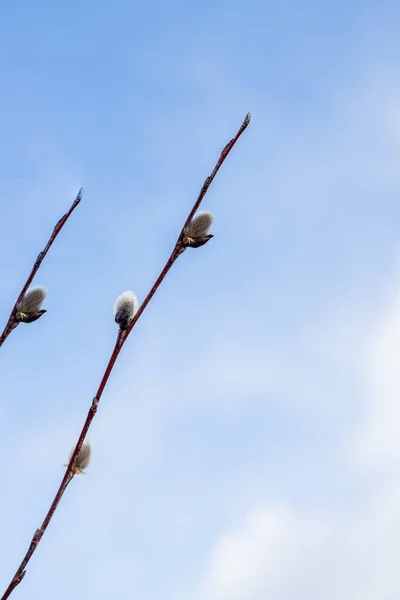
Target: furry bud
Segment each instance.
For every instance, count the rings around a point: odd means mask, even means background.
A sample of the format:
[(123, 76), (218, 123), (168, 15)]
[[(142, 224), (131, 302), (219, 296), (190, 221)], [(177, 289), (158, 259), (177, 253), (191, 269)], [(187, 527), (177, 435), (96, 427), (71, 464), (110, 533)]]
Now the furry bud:
[(33, 286), (27, 290), (27, 291), (17, 307), (15, 318), (17, 322), (31, 323), (39, 318), (47, 311), (40, 308), (45, 299), (48, 291), (42, 286)]
[(210, 240), (213, 236), (212, 234), (208, 234), (208, 230), (213, 222), (213, 215), (209, 212), (199, 212), (185, 228), (183, 235), (182, 244), (185, 248), (190, 247), (197, 248), (202, 246)]
[[(74, 463), (73, 470), (74, 475), (81, 475), (88, 466), (90, 462), (91, 456), (91, 446), (89, 441), (85, 440), (84, 441), (80, 449)], [(70, 461), (74, 451), (74, 449), (70, 452), (69, 461)]]
[(119, 296), (116, 301), (114, 307), (114, 315), (115, 321), (119, 326), (122, 331), (126, 330), (134, 317), (137, 311), (138, 307), (138, 303), (136, 295), (131, 291), (126, 291)]

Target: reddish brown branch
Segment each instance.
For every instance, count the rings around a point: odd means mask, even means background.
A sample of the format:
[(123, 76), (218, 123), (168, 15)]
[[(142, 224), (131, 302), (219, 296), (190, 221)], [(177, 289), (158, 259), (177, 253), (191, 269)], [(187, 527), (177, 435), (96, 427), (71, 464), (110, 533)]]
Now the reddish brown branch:
[(73, 471), (75, 462), (98, 408), (99, 402), (118, 356), (127, 338), (135, 325), (176, 260), (185, 250), (182, 242), (184, 229), (193, 217), (219, 169), (240, 136), (247, 127), (250, 121), (250, 114), (248, 113), (243, 123), (234, 138), (225, 146), (215, 167), (211, 174), (206, 180), (195, 203), (186, 220), (172, 252), (160, 274), (138, 310), (129, 327), (126, 331), (119, 331), (115, 345), (96, 394), (93, 400), (65, 473), (54, 499), (40, 529), (36, 531), (26, 554), (1, 600), (6, 600), (21, 581), (25, 574), (25, 569), (29, 561), (48, 526), (67, 487), (74, 475)]
[(8, 320), (0, 337), (0, 347), (1, 347), (9, 335), (19, 324), (15, 317), (17, 310), (17, 308), (33, 280), (43, 261), (50, 248), (64, 225), (70, 216), (82, 199), (83, 189), (81, 188), (73, 203), (67, 213), (62, 216), (56, 224), (50, 237), (44, 249), (38, 255), (31, 271), (14, 305)]

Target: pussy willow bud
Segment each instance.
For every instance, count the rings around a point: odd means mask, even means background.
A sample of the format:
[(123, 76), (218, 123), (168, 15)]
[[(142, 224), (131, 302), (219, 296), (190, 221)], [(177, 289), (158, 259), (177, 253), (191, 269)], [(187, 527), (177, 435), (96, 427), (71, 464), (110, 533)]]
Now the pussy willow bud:
[(119, 326), (122, 331), (126, 330), (131, 322), (137, 311), (138, 307), (138, 303), (136, 295), (131, 291), (126, 291), (120, 295), (115, 302), (114, 307), (114, 315), (115, 321)]
[(17, 322), (31, 323), (39, 318), (47, 311), (40, 308), (47, 295), (47, 290), (42, 286), (33, 286), (27, 290), (27, 291), (17, 307), (15, 318)]
[[(89, 441), (85, 440), (83, 443), (81, 448), (77, 456), (73, 467), (73, 471), (74, 475), (81, 475), (88, 466), (90, 462), (91, 456), (91, 446)], [(70, 461), (74, 451), (74, 448), (69, 455), (69, 461)]]
[(212, 213), (204, 211), (197, 214), (187, 226), (184, 231), (183, 236), (182, 243), (184, 247), (190, 247), (197, 248), (208, 242), (213, 236), (212, 234), (208, 234), (208, 230), (213, 221), (213, 217)]

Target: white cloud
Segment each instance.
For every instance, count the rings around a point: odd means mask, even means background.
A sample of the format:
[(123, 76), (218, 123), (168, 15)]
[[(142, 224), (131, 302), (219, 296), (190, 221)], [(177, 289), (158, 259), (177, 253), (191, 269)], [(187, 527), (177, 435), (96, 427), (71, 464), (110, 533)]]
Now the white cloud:
[(396, 270), (395, 277), (396, 283), (389, 292), (389, 296), (365, 339), (365, 346), (362, 350), (361, 375), (365, 390), (365, 396), (366, 400), (361, 422), (353, 441), (353, 453), (355, 461), (358, 466), (368, 470), (372, 468), (385, 471), (399, 465), (400, 461), (400, 438), (399, 434), (400, 410), (400, 292), (397, 282), (400, 278), (400, 273)]
[[(349, 436), (343, 435), (349, 425), (343, 422), (341, 448), (344, 460), (343, 477), (350, 473), (354, 488), (346, 488), (341, 481), (337, 481), (337, 497), (332, 499), (331, 506), (318, 507), (312, 500), (314, 490), (310, 489), (308, 506), (299, 506), (294, 496), (277, 504), (265, 500), (262, 505), (250, 506), (231, 529), (217, 536), (204, 575), (191, 594), (191, 598), (207, 597), (211, 600), (264, 600), (289, 600), (296, 598), (335, 600), (397, 600), (400, 580), (397, 557), (400, 551), (400, 476), (398, 469), (400, 458), (399, 426), (400, 420), (400, 294), (397, 282), (399, 278), (396, 268), (390, 285), (386, 285), (384, 302), (377, 290), (375, 299), (368, 299), (376, 307), (371, 316), (366, 309), (360, 322), (360, 315), (354, 314), (354, 331), (350, 312), (328, 318), (324, 328), (321, 323), (310, 329), (304, 329), (306, 345), (313, 346), (315, 355), (320, 355), (321, 367), (315, 370), (315, 377), (326, 390), (327, 365), (341, 364), (352, 371), (362, 391), (359, 398), (339, 398), (342, 414), (347, 416), (343, 402), (359, 406), (359, 419)], [(312, 378), (312, 367), (303, 364), (305, 380)], [(338, 333), (347, 329), (347, 337), (352, 343), (346, 346)], [(315, 481), (316, 489), (325, 482)], [(288, 377), (293, 367), (288, 366)]]
[(194, 598), (206, 597), (212, 600), (244, 600), (250, 597), (254, 600), (290, 600), (294, 598), (306, 598), (310, 600), (353, 600), (358, 597), (367, 600), (396, 600), (400, 581), (397, 558), (400, 548), (400, 485), (386, 489), (382, 497), (374, 498), (368, 507), (343, 518), (336, 518), (329, 515), (322, 518), (312, 514), (279, 506), (266, 505), (257, 509), (251, 509), (234, 531), (221, 537), (216, 541), (207, 573)]

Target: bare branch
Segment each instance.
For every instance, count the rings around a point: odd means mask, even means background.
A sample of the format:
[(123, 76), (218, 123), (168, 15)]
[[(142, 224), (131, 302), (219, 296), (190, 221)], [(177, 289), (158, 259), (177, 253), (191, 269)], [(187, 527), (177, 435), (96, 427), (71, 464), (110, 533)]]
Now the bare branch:
[(18, 325), (21, 320), (17, 316), (17, 309), (24, 297), (27, 291), (49, 250), (62, 228), (72, 213), (81, 201), (83, 193), (83, 189), (81, 187), (73, 203), (67, 213), (62, 216), (56, 224), (50, 237), (44, 249), (40, 252), (26, 281), (14, 305), (8, 320), (0, 337), (0, 348), (10, 334)]
[(176, 260), (187, 249), (183, 243), (183, 237), (187, 226), (192, 219), (215, 176), (231, 150), (250, 122), (250, 114), (248, 113), (243, 123), (234, 138), (224, 148), (211, 174), (206, 180), (194, 205), (187, 218), (170, 256), (160, 274), (134, 316), (126, 330), (119, 329), (115, 345), (96, 394), (92, 402), (74, 450), (70, 457), (69, 464), (53, 501), (41, 527), (36, 531), (26, 554), (1, 600), (6, 600), (21, 581), (25, 574), (25, 570), (28, 563), (48, 526), (67, 487), (74, 475), (75, 462), (84, 442), (86, 436), (97, 411), (99, 402), (116, 361), (125, 341)]

